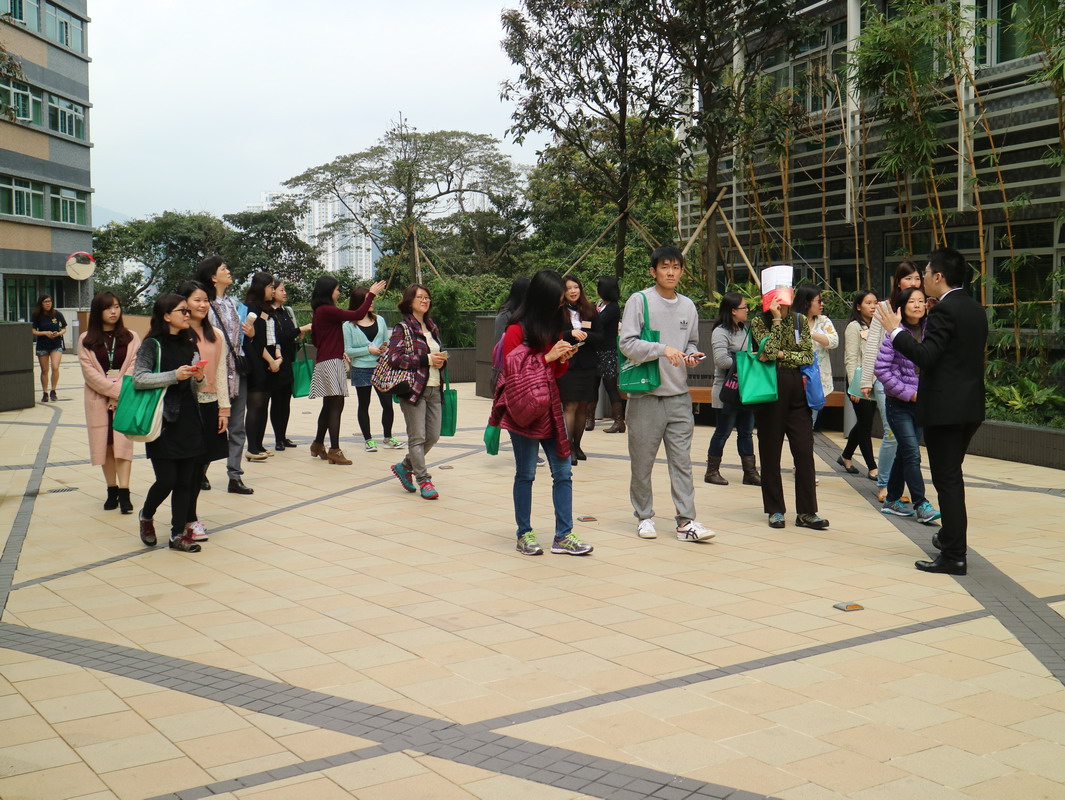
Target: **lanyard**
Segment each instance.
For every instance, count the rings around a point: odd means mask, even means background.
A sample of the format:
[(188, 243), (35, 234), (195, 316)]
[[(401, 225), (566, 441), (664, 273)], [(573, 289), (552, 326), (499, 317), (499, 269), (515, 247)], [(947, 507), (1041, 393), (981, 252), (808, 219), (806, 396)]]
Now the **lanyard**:
[(117, 341), (117, 335), (112, 335), (108, 351), (108, 370), (115, 370), (114, 357)]

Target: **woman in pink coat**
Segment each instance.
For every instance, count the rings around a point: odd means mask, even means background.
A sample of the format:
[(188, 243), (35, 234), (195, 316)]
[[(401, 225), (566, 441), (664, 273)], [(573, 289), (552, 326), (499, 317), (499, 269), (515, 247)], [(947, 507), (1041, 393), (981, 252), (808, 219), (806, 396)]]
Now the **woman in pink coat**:
[(80, 337), (79, 359), (85, 382), (85, 413), (92, 464), (102, 467), (107, 487), (107, 499), (103, 506), (106, 511), (121, 507), (121, 514), (132, 514), (133, 508), (128, 488), (133, 455), (133, 443), (124, 435), (113, 431), (113, 415), (121, 388), (122, 375), (132, 374), (136, 352), (140, 345), (139, 335), (123, 326), (121, 302), (113, 293), (104, 290), (92, 299), (86, 332)]

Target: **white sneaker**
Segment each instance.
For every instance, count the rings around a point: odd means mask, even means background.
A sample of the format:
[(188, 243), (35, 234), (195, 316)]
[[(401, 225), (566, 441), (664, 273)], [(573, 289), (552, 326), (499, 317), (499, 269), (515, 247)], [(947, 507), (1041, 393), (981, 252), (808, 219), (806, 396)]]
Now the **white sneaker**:
[(197, 520), (186, 525), (186, 529), (191, 533), (191, 537), (193, 541), (200, 542), (208, 541), (208, 534), (204, 526), (200, 520)]
[(697, 521), (691, 520), (685, 525), (677, 528), (676, 533), (677, 539), (683, 541), (706, 541), (715, 537), (715, 532), (707, 528)]
[(653, 539), (657, 538), (657, 534), (653, 518), (648, 518), (640, 521), (637, 528), (638, 537), (645, 539)]

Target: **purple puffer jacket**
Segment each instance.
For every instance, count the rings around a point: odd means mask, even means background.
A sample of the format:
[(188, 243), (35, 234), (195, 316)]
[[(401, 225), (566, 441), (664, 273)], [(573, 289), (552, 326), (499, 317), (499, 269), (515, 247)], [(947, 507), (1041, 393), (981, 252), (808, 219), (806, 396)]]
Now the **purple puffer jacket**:
[[(912, 402), (918, 393), (919, 376), (916, 365), (901, 353), (895, 350), (891, 336), (885, 336), (876, 358), (874, 372), (876, 377), (883, 384), (886, 395), (907, 402)], [(896, 336), (912, 336), (908, 330), (903, 327)], [(925, 320), (922, 320), (921, 329), (923, 338)]]

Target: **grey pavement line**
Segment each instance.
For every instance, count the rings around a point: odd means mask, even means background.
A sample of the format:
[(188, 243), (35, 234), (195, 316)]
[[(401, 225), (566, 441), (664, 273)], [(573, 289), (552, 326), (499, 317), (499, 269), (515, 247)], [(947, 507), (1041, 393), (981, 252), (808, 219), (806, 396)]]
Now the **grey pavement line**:
[[(7, 421), (0, 421), (0, 426), (7, 425), (42, 427), (47, 427), (53, 424), (49, 422)], [(84, 428), (84, 426), (76, 423), (59, 423), (54, 427), (71, 428)], [(48, 410), (59, 411), (63, 410), (59, 407), (54, 407), (48, 406)]]
[[(256, 712), (379, 742), (378, 755), (406, 749), (490, 771), (609, 800), (645, 798), (767, 798), (761, 795), (624, 763), (491, 732), (484, 723), (463, 724), (338, 697), (187, 660), (122, 646), (0, 622), (0, 647), (108, 673)], [(268, 771), (271, 779), (264, 781), (257, 772), (254, 777), (258, 784), (357, 761), (352, 752)], [(223, 784), (226, 791), (243, 788), (242, 778), (235, 784), (223, 782), (176, 792), (178, 799), (207, 797)]]
[[(212, 528), (211, 533), (224, 531), (262, 520), (281, 513), (295, 510), (321, 501), (328, 500), (364, 489), (396, 480), (391, 474), (389, 476), (308, 500), (228, 524)], [(136, 550), (114, 556), (59, 572), (24, 581), (10, 587), (10, 592), (94, 569), (139, 556), (156, 549), (165, 547), (165, 542), (152, 547), (141, 547)], [(469, 452), (455, 455), (429, 465), (434, 467), (469, 456), (481, 451), (473, 450), (466, 446)]]
[(32, 516), (35, 504), (45, 472), (52, 440), (62, 412), (59, 407), (52, 407), (52, 420), (42, 436), (37, 455), (18, 509), (9, 531), (0, 560), (0, 614), (1, 616), (12, 588), (13, 577), (16, 571)]
[[(953, 577), (965, 590), (1004, 626), (1056, 679), (1065, 684), (1065, 618), (1010, 577), (970, 546), (967, 555), (968, 575)], [(936, 529), (892, 515), (885, 515), (893, 525), (916, 545), (927, 551), (931, 549), (931, 535)], [(838, 445), (821, 435), (814, 446), (821, 457), (830, 462), (838, 451)], [(876, 511), (879, 507), (876, 495), (858, 490)], [(846, 475), (849, 483), (854, 487), (856, 476)]]

